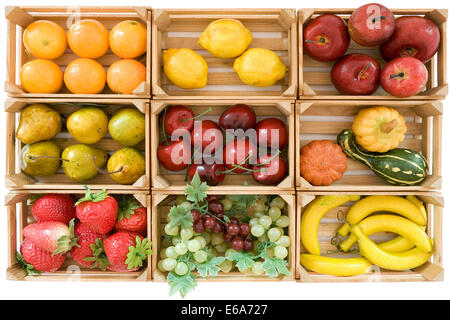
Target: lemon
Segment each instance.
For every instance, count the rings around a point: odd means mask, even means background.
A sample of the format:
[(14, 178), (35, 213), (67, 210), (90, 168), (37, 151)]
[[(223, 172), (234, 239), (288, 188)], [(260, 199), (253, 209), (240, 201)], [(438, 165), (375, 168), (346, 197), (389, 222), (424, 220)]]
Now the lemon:
[(197, 53), (190, 49), (186, 48), (176, 49), (171, 48), (163, 51), (164, 72), (170, 81), (177, 86), (184, 89), (196, 89), (205, 87), (207, 83), (207, 79), (208, 67), (206, 61)]
[(221, 58), (234, 58), (242, 54), (248, 47), (252, 40), (252, 34), (240, 21), (232, 19), (222, 19), (211, 22), (201, 35), (198, 43), (216, 57)]
[(269, 49), (257, 48), (251, 48), (235, 60), (233, 67), (242, 81), (246, 84), (257, 87), (265, 87), (273, 85), (280, 79), (284, 78), (287, 68), (276, 53)]

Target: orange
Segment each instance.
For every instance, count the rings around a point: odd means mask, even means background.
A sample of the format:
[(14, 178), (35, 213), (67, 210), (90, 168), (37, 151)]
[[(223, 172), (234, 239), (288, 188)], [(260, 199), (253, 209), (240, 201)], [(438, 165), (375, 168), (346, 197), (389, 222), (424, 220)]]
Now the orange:
[(68, 31), (67, 37), (69, 45), (73, 52), (77, 55), (84, 58), (90, 58), (94, 59), (103, 56), (109, 50), (109, 36), (108, 31), (102, 23), (93, 19), (84, 19), (86, 20), (81, 20), (72, 25)]
[(95, 94), (100, 93), (103, 91), (106, 81), (106, 73), (102, 65), (93, 59), (84, 58), (80, 58), (71, 62), (67, 67), (64, 73), (64, 82), (69, 91), (76, 94)]
[(35, 59), (24, 64), (21, 69), (20, 74), (20, 79), (24, 90), (30, 93), (56, 93), (61, 89), (63, 82), (63, 72), (57, 64), (49, 60), (39, 59)]
[(135, 58), (144, 54), (147, 50), (147, 31), (145, 25), (137, 21), (130, 20), (126, 20), (119, 23), (111, 30), (109, 38), (110, 47), (113, 53), (120, 57), (120, 58), (127, 59)]
[(61, 56), (67, 48), (67, 41), (66, 34), (63, 28), (54, 22), (46, 20), (39, 20), (28, 25), (24, 32), (23, 37), (24, 44), (28, 52), (30, 52), (34, 57), (45, 59), (55, 59)]
[(140, 84), (146, 80), (146, 67), (141, 63), (135, 60), (131, 59), (122, 59), (124, 60), (119, 60), (113, 63), (108, 70), (107, 75), (107, 81), (108, 85), (112, 91), (116, 93), (127, 94), (131, 94)]

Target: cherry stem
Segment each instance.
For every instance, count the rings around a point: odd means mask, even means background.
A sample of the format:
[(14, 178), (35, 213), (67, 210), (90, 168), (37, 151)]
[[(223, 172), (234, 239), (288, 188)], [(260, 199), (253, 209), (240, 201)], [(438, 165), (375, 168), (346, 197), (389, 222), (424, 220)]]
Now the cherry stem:
[(390, 75), (390, 79), (392, 79), (398, 77), (404, 77), (405, 74), (402, 72), (401, 72), (397, 74)]
[(212, 111), (212, 108), (210, 107), (205, 111), (203, 112), (198, 115), (191, 118), (183, 118), (179, 121), (182, 123), (186, 121), (194, 120), (206, 114), (211, 111)]
[(162, 129), (165, 145), (166, 143), (166, 146), (169, 145), (167, 135), (165, 129), (165, 121), (166, 117), (167, 109), (166, 107), (164, 110), (163, 116)]
[(368, 63), (363, 70), (360, 71), (357, 77), (358, 80), (361, 80), (362, 78), (368, 70), (370, 68), (371, 64), (369, 63)]
[(280, 150), (276, 150), (278, 151), (268, 159), (258, 164), (253, 165), (256, 166), (264, 166), (269, 163), (282, 152)]
[(70, 160), (65, 159), (57, 157), (49, 156), (30, 156), (29, 158), (32, 160), (37, 160), (43, 158), (53, 159), (57, 159), (63, 161), (70, 162)]
[(96, 157), (94, 156), (92, 156), (91, 159), (92, 160), (95, 167), (98, 172), (104, 174), (111, 174), (109, 175), (121, 172), (123, 169), (123, 167), (121, 167), (117, 170), (113, 172), (109, 172), (106, 170), (100, 169), (97, 165), (95, 161)]
[(246, 168), (241, 165), (243, 165), (249, 160), (252, 155), (252, 152), (249, 153), (249, 154), (241, 163), (237, 164), (232, 164), (233, 167), (234, 168), (223, 171), (216, 171), (217, 174), (226, 174), (232, 172), (236, 169), (239, 168), (244, 170), (251, 171), (251, 169)]

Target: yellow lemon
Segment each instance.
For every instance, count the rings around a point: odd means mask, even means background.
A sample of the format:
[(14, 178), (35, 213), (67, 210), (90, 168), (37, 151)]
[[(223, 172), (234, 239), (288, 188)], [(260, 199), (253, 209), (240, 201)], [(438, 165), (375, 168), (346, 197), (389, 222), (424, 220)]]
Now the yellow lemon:
[(242, 54), (250, 44), (252, 40), (252, 34), (240, 21), (232, 19), (222, 19), (211, 22), (200, 36), (198, 43), (216, 57), (221, 58), (234, 58)]
[(199, 54), (188, 48), (174, 49), (172, 48), (164, 51), (163, 50), (164, 72), (170, 81), (177, 86), (184, 89), (193, 89), (206, 87), (207, 79), (208, 67), (206, 62)]
[(241, 56), (235, 60), (233, 67), (242, 81), (246, 84), (257, 87), (264, 87), (273, 85), (279, 80), (283, 79), (287, 70), (287, 68), (276, 53), (268, 49), (258, 48), (253, 48), (248, 50)]

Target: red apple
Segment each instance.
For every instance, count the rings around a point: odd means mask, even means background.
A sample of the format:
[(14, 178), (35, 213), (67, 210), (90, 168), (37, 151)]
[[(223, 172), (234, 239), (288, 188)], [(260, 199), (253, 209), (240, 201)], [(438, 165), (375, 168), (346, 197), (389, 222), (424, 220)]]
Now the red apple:
[(380, 52), (383, 58), (388, 61), (398, 57), (407, 56), (415, 57), (423, 62), (430, 60), (432, 58), (439, 48), (440, 42), (440, 33), (439, 29), (434, 22), (427, 18), (416, 16), (405, 16), (397, 19), (395, 30), (392, 36), (387, 42), (380, 46)]
[(363, 46), (374, 46), (379, 45), (387, 41), (392, 35), (395, 29), (395, 18), (392, 12), (387, 8), (380, 4), (374, 3), (370, 3), (356, 9), (351, 16), (348, 23), (348, 30), (352, 39), (357, 43)]
[(346, 25), (342, 18), (331, 14), (326, 14), (318, 17), (308, 23), (303, 32), (304, 44), (304, 51), (313, 58), (320, 61), (333, 61), (344, 55), (350, 43), (350, 39)]
[(419, 60), (413, 57), (399, 57), (387, 63), (381, 71), (381, 84), (384, 90), (397, 97), (409, 97), (417, 94), (425, 88), (428, 78), (428, 71), (424, 64)]
[(380, 67), (376, 60), (369, 56), (361, 54), (348, 54), (337, 61), (334, 65), (331, 71), (331, 79), (337, 90), (344, 94), (355, 95), (369, 95), (376, 91), (379, 85), (380, 71)]

